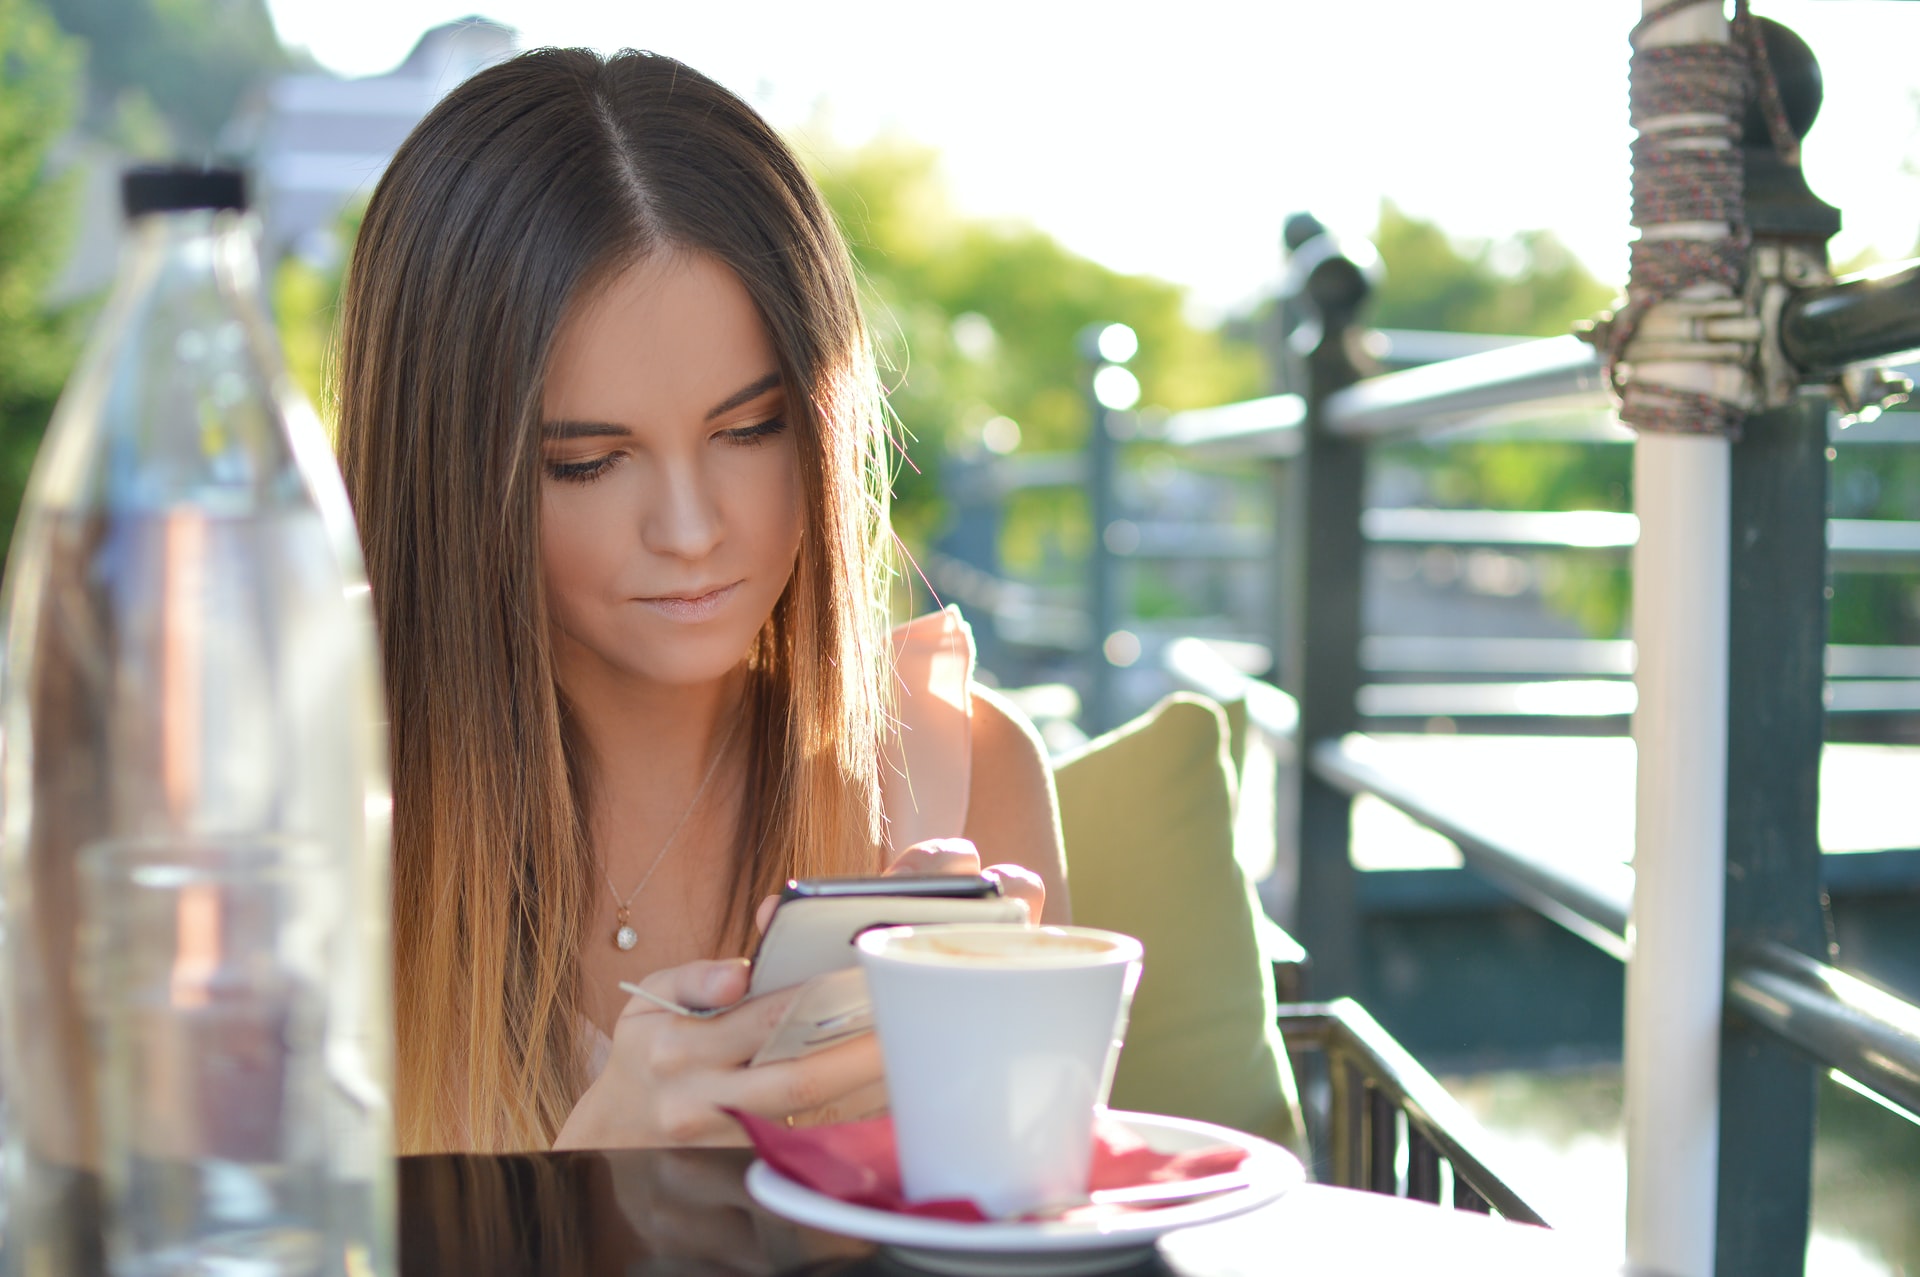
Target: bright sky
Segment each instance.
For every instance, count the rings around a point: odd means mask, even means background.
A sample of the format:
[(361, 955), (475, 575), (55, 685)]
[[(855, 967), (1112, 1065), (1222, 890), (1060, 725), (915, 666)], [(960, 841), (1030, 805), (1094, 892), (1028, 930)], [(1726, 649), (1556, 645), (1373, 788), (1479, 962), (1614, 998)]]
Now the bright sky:
[[(954, 6), (915, 0), (743, 0), (665, 5), (642, 0), (268, 0), (282, 37), (344, 75), (380, 74), (400, 62), (424, 29), (477, 11), (520, 30), (524, 45), (640, 46), (676, 56), (728, 85), (789, 131), (823, 117), (843, 144), (891, 131), (938, 147), (962, 209), (1034, 222), (1079, 252), (1123, 271), (1150, 273), (1188, 286), (1201, 316), (1239, 309), (1268, 291), (1278, 274), (1278, 229), (1287, 210), (1308, 207), (1335, 226), (1365, 233), (1383, 196), (1461, 236), (1493, 237), (1550, 226), (1603, 278), (1624, 277), (1627, 206), (1626, 34), (1641, 7), (1637, 0), (1153, 0), (981, 0)], [(1822, 60), (1827, 98), (1804, 161), (1812, 189), (1844, 211), (1836, 261), (1870, 245), (1888, 258), (1911, 255), (1920, 232), (1920, 65), (1899, 52), (1920, 48), (1920, 3), (1904, 0), (1758, 0), (1757, 9), (1799, 31)]]

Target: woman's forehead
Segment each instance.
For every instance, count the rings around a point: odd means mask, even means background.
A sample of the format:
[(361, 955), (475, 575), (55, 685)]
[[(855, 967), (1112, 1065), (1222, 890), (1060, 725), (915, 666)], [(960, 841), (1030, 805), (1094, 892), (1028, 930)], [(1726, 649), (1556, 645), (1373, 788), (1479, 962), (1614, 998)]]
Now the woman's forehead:
[(545, 383), (542, 414), (546, 420), (599, 421), (635, 426), (701, 423), (739, 407), (742, 391), (754, 389), (749, 401), (772, 387), (764, 384), (780, 363), (757, 306), (736, 273), (713, 256), (695, 251), (653, 253), (618, 273), (581, 300), (558, 332)]

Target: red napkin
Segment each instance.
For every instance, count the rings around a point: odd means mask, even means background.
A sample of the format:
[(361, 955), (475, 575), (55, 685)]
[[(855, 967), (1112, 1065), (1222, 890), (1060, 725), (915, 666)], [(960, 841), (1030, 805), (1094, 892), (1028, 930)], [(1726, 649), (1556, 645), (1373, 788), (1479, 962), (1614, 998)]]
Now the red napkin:
[[(905, 1214), (981, 1223), (989, 1218), (970, 1200), (949, 1200), (909, 1203), (905, 1200), (898, 1169), (893, 1125), (890, 1117), (813, 1127), (789, 1128), (777, 1122), (729, 1109), (728, 1114), (743, 1125), (759, 1156), (781, 1174), (809, 1188), (848, 1203)], [(1089, 1191), (1182, 1181), (1234, 1171), (1245, 1158), (1246, 1150), (1229, 1145), (1219, 1145), (1172, 1155), (1155, 1151), (1118, 1120), (1103, 1113), (1096, 1119)]]

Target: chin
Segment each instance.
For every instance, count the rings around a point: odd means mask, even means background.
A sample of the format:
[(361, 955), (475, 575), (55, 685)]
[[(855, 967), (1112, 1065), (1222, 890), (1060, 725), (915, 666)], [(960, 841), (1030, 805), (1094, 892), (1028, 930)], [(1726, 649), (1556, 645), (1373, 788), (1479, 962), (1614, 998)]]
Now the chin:
[(715, 627), (715, 633), (675, 635), (665, 638), (653, 634), (634, 643), (627, 651), (627, 659), (619, 662), (620, 667), (639, 679), (666, 686), (692, 686), (713, 682), (733, 672), (745, 661), (757, 630), (742, 633), (737, 626)]

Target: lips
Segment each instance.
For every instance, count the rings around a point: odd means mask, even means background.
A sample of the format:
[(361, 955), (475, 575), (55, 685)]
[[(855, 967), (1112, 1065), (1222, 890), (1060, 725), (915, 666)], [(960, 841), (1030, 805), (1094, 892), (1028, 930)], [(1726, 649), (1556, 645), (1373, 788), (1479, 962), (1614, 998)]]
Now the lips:
[(637, 602), (673, 620), (692, 622), (708, 619), (720, 610), (738, 589), (739, 581), (723, 585), (643, 598)]

